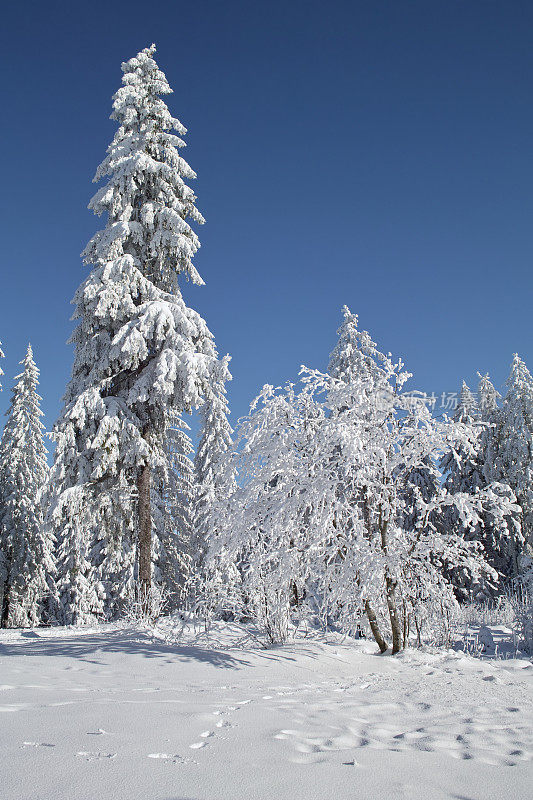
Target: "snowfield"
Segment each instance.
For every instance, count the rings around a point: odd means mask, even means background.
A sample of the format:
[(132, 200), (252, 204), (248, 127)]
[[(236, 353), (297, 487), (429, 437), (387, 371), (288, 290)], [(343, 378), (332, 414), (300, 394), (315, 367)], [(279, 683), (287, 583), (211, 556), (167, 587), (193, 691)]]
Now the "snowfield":
[(529, 800), (533, 794), (533, 664), (525, 659), (483, 660), (451, 651), (425, 652), (411, 650), (397, 657), (377, 656), (374, 643), (316, 637), (300, 638), (284, 646), (264, 650), (252, 639), (243, 640), (243, 629), (230, 625), (218, 626), (208, 637), (190, 628), (176, 643), (176, 628), (166, 619), (153, 630), (115, 625), (81, 629), (62, 628), (0, 632), (0, 738), (2, 758), (1, 797), (5, 800), (210, 800), (312, 800), (360, 798), (482, 800)]

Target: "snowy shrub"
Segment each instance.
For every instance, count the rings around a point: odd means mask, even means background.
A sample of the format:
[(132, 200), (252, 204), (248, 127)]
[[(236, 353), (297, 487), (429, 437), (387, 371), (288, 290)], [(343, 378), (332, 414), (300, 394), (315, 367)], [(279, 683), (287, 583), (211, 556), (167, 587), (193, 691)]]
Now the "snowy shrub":
[(170, 604), (169, 594), (167, 589), (153, 584), (147, 595), (143, 588), (140, 584), (136, 583), (133, 587), (131, 594), (125, 599), (123, 607), (123, 618), (134, 624), (153, 624), (163, 615), (168, 611)]
[[(357, 633), (363, 613), (382, 653), (391, 639), (394, 653), (414, 638), (421, 642), (429, 625), (433, 626), (431, 635), (446, 639), (449, 615), (458, 605), (445, 568), (465, 569), (475, 578), (488, 569), (477, 544), (446, 530), (440, 521), (451, 508), (465, 530), (472, 530), (482, 524), (482, 511), (489, 495), (484, 489), (473, 496), (463, 492), (450, 492), (435, 480), (435, 461), (453, 442), (467, 443), (469, 430), (463, 423), (434, 419), (424, 401), (402, 390), (409, 376), (402, 364), (379, 352), (368, 334), (357, 329), (357, 318), (345, 309), (345, 318), (327, 374), (303, 368), (300, 392), (290, 383), (284, 391), (266, 385), (237, 430), (234, 459), (240, 478), (230, 497), (219, 501), (215, 511), (220, 527), (210, 543), (205, 566), (210, 576), (219, 576), (228, 563), (234, 566), (233, 586), (211, 585), (233, 602), (240, 597), (240, 606), (273, 642), (285, 639), (292, 615), (315, 614), (324, 621), (332, 620), (347, 633)], [(509, 497), (491, 497), (502, 518), (516, 509)], [(434, 609), (439, 608), (442, 631), (436, 633)]]

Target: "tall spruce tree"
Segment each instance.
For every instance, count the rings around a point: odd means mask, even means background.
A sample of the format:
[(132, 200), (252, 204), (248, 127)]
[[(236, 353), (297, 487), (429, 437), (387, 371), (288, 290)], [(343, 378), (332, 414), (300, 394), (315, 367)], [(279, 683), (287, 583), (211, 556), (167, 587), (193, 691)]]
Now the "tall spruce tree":
[[(0, 583), (4, 584), (3, 583), (7, 574), (7, 564), (5, 555), (2, 547), (0, 545)], [(1, 341), (0, 343), (0, 358), (4, 358), (4, 354), (1, 347)], [(0, 366), (0, 377), (4, 374), (2, 369)], [(0, 382), (0, 391), (2, 391), (2, 385)]]
[[(213, 337), (203, 319), (185, 304), (178, 286), (179, 274), (199, 285), (203, 282), (191, 261), (200, 244), (189, 222), (203, 223), (193, 190), (184, 182), (197, 176), (179, 154), (185, 130), (160, 97), (172, 93), (165, 76), (155, 63), (153, 45), (122, 65), (123, 85), (114, 96), (112, 117), (119, 127), (94, 180), (106, 180), (89, 204), (96, 215), (107, 214), (106, 226), (92, 237), (82, 256), (94, 268), (75, 294), (77, 327), (72, 337), (75, 353), (72, 377), (65, 393), (65, 406), (54, 430), (57, 448), (52, 480), (57, 489), (50, 516), (60, 538), (61, 563), (65, 574), (62, 590), (64, 621), (84, 622), (102, 613), (109, 617), (117, 616), (138, 584), (144, 599), (150, 592), (154, 555), (173, 553), (172, 526), (160, 523), (168, 492), (169, 432), (179, 415), (203, 404), (217, 360)], [(71, 588), (77, 581), (81, 594), (72, 599)], [(73, 550), (81, 563), (74, 563)]]
[(473, 582), (468, 568), (452, 569), (448, 573), (459, 597), (473, 596), (482, 599), (490, 598), (503, 589), (508, 580), (516, 575), (518, 553), (521, 548), (522, 535), (515, 495), (504, 476), (487, 475), (486, 465), (489, 445), (493, 438), (494, 420), (498, 413), (497, 404), (498, 394), (487, 376), (480, 376), (479, 403), (463, 381), (459, 403), (453, 418), (462, 431), (461, 439), (454, 442), (439, 463), (444, 476), (444, 486), (450, 494), (461, 492), (476, 498), (478, 505), (478, 521), (476, 525), (465, 526), (461, 516), (452, 505), (433, 521), (440, 530), (475, 542), (480, 547), (491, 570), (480, 573), (477, 581)]
[(54, 593), (52, 543), (45, 535), (43, 528), (42, 495), (49, 473), (43, 436), (42, 412), (40, 408), (40, 397), (37, 393), (39, 371), (33, 358), (32, 347), (28, 345), (26, 356), (22, 362), (23, 370), (16, 378), (6, 424), (0, 444), (0, 546), (4, 556), (3, 573), (0, 579), (0, 627), (27, 627), (49, 620), (51, 601)]
[(478, 372), (479, 381), (478, 388), (478, 406), (482, 421), (489, 423), (492, 416), (498, 407), (498, 399), (501, 399), (501, 395), (495, 388), (490, 379), (488, 374), (482, 375)]
[(379, 352), (375, 343), (367, 331), (359, 331), (358, 326), (358, 316), (352, 313), (346, 305), (342, 307), (343, 321), (337, 332), (338, 336), (337, 344), (330, 355), (328, 367), (328, 373), (332, 378), (341, 380), (348, 385), (356, 380), (363, 381), (366, 387), (365, 392), (372, 394), (375, 383), (379, 381), (381, 366), (384, 357)]
[(492, 418), (494, 424), (493, 431), (486, 450), (485, 471), (487, 480), (497, 481), (508, 484), (513, 491), (521, 508), (523, 532), (528, 548), (533, 549), (533, 379), (524, 361), (515, 353), (512, 363), (507, 385), (507, 392), (500, 408), (494, 411)]
[(226, 497), (232, 492), (235, 478), (232, 460), (226, 458), (232, 446), (232, 429), (228, 420), (229, 412), (225, 384), (231, 377), (229, 370), (229, 356), (215, 364), (215, 373), (211, 378), (209, 395), (201, 409), (201, 435), (194, 463), (195, 470), (196, 492), (195, 513), (196, 559), (201, 560), (209, 538), (216, 535), (216, 521), (212, 513), (218, 493), (223, 492)]

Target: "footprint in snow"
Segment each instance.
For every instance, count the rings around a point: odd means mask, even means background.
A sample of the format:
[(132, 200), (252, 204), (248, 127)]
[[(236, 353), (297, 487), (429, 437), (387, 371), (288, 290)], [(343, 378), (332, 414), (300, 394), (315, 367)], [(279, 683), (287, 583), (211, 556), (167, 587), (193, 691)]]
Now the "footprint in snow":
[(22, 745), (24, 747), (49, 747), (47, 748), (55, 747), (55, 744), (49, 743), (34, 742), (28, 741), (24, 741)]
[(210, 737), (213, 736), (213, 732), (209, 730), (200, 733), (200, 737), (205, 739)]
[(203, 741), (199, 742), (197, 742), (190, 745), (189, 746), (190, 749), (199, 749), (205, 747), (207, 744), (207, 742)]
[(147, 755), (148, 758), (155, 759), (167, 760), (170, 759), (179, 758), (178, 754), (173, 755), (165, 753), (151, 753)]

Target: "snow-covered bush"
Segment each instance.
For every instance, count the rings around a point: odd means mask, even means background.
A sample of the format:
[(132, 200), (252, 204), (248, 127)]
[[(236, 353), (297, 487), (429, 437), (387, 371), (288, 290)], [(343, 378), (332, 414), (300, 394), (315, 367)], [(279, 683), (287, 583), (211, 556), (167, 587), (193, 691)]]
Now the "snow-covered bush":
[[(452, 441), (468, 444), (469, 429), (461, 423), (434, 418), (424, 400), (403, 391), (409, 375), (400, 363), (379, 352), (367, 333), (357, 331), (357, 319), (345, 308), (345, 320), (328, 374), (302, 367), (300, 390), (289, 384), (284, 391), (266, 385), (237, 431), (235, 457), (240, 479), (231, 496), (218, 504), (219, 531), (211, 541), (205, 567), (232, 605), (240, 596), (240, 609), (259, 625), (273, 641), (284, 640), (292, 613), (316, 614), (321, 620), (332, 620), (348, 633), (356, 633), (363, 613), (381, 650), (386, 651), (390, 638), (395, 653), (413, 637), (422, 640), (424, 628), (438, 607), (442, 620), (458, 606), (451, 582), (447, 580), (445, 567), (462, 568), (475, 577), (488, 570), (478, 545), (442, 528), (442, 516), (453, 507), (463, 529), (472, 530), (483, 523), (481, 513), (489, 497), (484, 489), (473, 496), (463, 492), (452, 492), (436, 483), (431, 492), (425, 492), (415, 474), (435, 468), (435, 460), (449, 448)], [(493, 498), (503, 520), (515, 508), (509, 496)], [(232, 563), (235, 580), (230, 588), (217, 578)]]
[(133, 624), (154, 624), (163, 615), (167, 612), (171, 604), (168, 590), (155, 584), (152, 584), (148, 597), (140, 585), (135, 584), (132, 592), (125, 600), (123, 608), (122, 617)]

